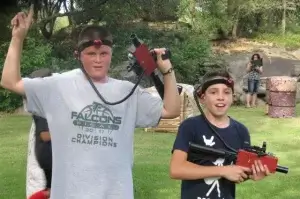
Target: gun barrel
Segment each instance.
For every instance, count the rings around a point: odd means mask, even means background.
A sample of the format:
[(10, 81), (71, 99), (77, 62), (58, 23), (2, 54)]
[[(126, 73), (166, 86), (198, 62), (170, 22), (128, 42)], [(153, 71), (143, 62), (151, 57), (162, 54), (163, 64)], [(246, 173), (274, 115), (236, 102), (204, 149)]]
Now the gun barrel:
[(287, 167), (281, 166), (278, 165), (276, 169), (276, 171), (282, 173), (287, 174), (289, 169)]
[(216, 149), (209, 147), (198, 145), (199, 144), (190, 143), (189, 146), (190, 144), (190, 149), (193, 151), (206, 154), (209, 155), (211, 155), (220, 157), (224, 157), (229, 154), (225, 151)]
[(131, 34), (131, 36), (130, 37), (135, 47), (138, 48), (141, 44), (141, 43), (136, 35), (137, 34)]

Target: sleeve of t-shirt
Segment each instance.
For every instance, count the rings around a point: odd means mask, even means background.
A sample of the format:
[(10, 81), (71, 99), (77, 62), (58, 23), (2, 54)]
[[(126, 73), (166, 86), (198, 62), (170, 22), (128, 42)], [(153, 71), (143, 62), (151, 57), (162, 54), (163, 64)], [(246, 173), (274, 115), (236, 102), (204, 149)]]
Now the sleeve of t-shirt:
[(36, 127), (36, 131), (39, 135), (41, 132), (49, 131), (48, 124), (46, 119), (40, 117), (36, 117), (35, 123)]
[(53, 91), (54, 85), (55, 87), (55, 82), (53, 77), (47, 77), (43, 78), (36, 78), (32, 79), (28, 78), (23, 78), (23, 81), (26, 99), (25, 99), (27, 111), (33, 114), (41, 117), (46, 118), (46, 107), (49, 102), (50, 97)]
[(243, 142), (243, 147), (246, 148), (250, 146), (251, 146), (251, 140), (248, 128), (244, 125), (240, 123), (239, 127), (240, 129), (241, 134), (242, 132)]
[(188, 153), (189, 145), (189, 143), (193, 140), (193, 136), (192, 131), (191, 121), (186, 120), (181, 123), (178, 129), (178, 132), (175, 139), (173, 146), (172, 152), (175, 150), (180, 150), (185, 152)]
[(136, 126), (139, 127), (153, 127), (157, 126), (160, 120), (163, 108), (163, 102), (161, 98), (152, 94), (144, 89), (140, 88), (137, 88), (137, 105)]

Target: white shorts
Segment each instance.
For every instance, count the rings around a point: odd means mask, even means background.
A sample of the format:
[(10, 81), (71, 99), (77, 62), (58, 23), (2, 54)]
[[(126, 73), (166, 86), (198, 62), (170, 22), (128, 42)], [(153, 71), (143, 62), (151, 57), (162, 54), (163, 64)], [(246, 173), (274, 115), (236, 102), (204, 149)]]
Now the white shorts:
[(36, 192), (44, 189), (46, 184), (46, 180), (45, 179), (43, 170), (40, 167), (36, 159), (35, 152), (35, 125), (33, 121), (32, 123), (29, 135), (28, 144), (28, 149), (27, 164), (26, 183), (26, 194), (27, 198)]

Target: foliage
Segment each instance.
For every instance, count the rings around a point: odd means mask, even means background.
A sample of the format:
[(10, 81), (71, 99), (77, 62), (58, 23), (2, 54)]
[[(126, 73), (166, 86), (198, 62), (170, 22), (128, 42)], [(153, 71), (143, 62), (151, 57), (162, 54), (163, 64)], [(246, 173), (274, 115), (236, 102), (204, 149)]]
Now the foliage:
[(300, 37), (298, 34), (294, 34), (294, 33), (289, 32), (284, 35), (284, 36), (277, 34), (262, 34), (258, 35), (255, 39), (258, 41), (271, 42), (278, 46), (285, 47), (291, 50), (296, 49), (298, 49), (300, 46)]
[(112, 32), (119, 31), (115, 39), (116, 45), (114, 48), (113, 64), (113, 68), (116, 68), (122, 62), (127, 60), (127, 53), (126, 49), (131, 45), (129, 37), (130, 37), (130, 34), (135, 33), (150, 49), (153, 48), (165, 47), (170, 49), (172, 54), (171, 61), (175, 69), (177, 76), (179, 82), (191, 83), (193, 84), (205, 71), (205, 63), (210, 62), (212, 58), (210, 45), (207, 39), (200, 35), (192, 34), (188, 32), (176, 31), (163, 31), (155, 30), (140, 26), (136, 26), (135, 28), (126, 29), (122, 29), (121, 32), (119, 28)]
[(63, 28), (67, 27), (69, 24), (68, 18), (66, 17), (60, 17), (56, 19), (54, 26), (54, 33), (55, 33)]
[[(48, 64), (51, 63), (51, 56), (52, 50), (50, 45), (44, 42), (43, 43), (43, 38), (37, 37), (39, 36), (35, 34), (27, 36), (29, 37), (24, 41), (24, 48), (21, 60), (21, 68), (22, 76), (25, 77), (29, 75), (33, 71), (42, 67), (47, 67), (51, 68), (51, 65)], [(1, 88), (0, 89), (0, 111), (13, 111), (22, 105), (22, 98), (19, 96)], [(8, 47), (11, 42), (4, 42), (0, 47), (0, 56), (5, 58), (7, 51)], [(4, 59), (0, 59), (0, 76), (2, 73), (2, 68), (4, 63)]]
[(194, 84), (198, 81), (201, 76), (203, 76), (206, 71), (205, 64), (210, 61), (211, 56), (211, 51), (209, 42), (201, 36), (197, 35), (192, 35), (194, 36), (187, 37), (187, 39), (182, 42), (178, 43), (178, 45), (174, 50), (173, 63), (176, 70), (176, 74), (178, 75), (178, 81), (184, 82), (188, 84)]
[[(193, 84), (208, 68), (211, 62), (213, 66), (217, 57), (212, 54), (209, 40), (243, 37), (253, 38), (259, 40), (270, 41), (282, 46), (293, 48), (298, 47), (299, 39), (296, 34), (300, 29), (299, 19), (300, 7), (299, 0), (220, 0), (216, 1), (204, 0), (170, 0), (166, 1), (150, 0), (137, 1), (133, 0), (124, 1), (118, 0), (94, 0), (90, 1), (84, 0), (44, 0), (36, 1), (35, 16), (37, 24), (33, 26), (33, 30), (26, 42), (22, 60), (22, 75), (26, 76), (34, 70), (41, 67), (50, 67), (55, 71), (68, 70), (78, 67), (78, 63), (73, 57), (78, 32), (84, 24), (104, 24), (110, 28), (114, 36), (115, 44), (113, 48), (114, 56), (113, 55), (111, 74), (118, 77), (120, 71), (124, 70), (127, 59), (127, 49), (131, 43), (129, 37), (131, 33), (136, 33), (150, 47), (167, 47), (171, 49), (172, 55), (172, 62), (176, 71), (178, 81)], [(29, 0), (14, 1), (9, 4), (1, 6), (0, 26), (3, 33), (0, 37), (1, 44), (0, 51), (0, 56), (4, 58), (8, 47), (10, 36), (10, 19), (19, 11), (27, 11)], [(1, 99), (0, 110), (14, 110), (21, 102), (18, 97), (6, 91), (0, 90)], [(58, 10), (66, 10), (66, 13), (58, 13)], [(0, 59), (1, 68), (5, 59)], [(44, 22), (51, 22), (46, 27)]]
[[(130, 35), (133, 33), (137, 34), (140, 39), (147, 44), (149, 48), (160, 47), (165, 47), (170, 48), (172, 55), (171, 59), (178, 76), (178, 81), (188, 83), (194, 83), (204, 71), (203, 69), (205, 62), (209, 61), (210, 51), (210, 47), (208, 41), (200, 35), (194, 35), (187, 32), (156, 30), (151, 29), (144, 24), (137, 24), (127, 27), (111, 27), (111, 31), (114, 36), (114, 41), (112, 67), (111, 75), (118, 77), (119, 75), (117, 71), (122, 70), (122, 63), (127, 60), (128, 47), (131, 45)], [(78, 67), (78, 63), (73, 56), (74, 47), (75, 43), (71, 33), (66, 28), (65, 36), (60, 35), (60, 39), (49, 41), (44, 39), (35, 32), (31, 32), (25, 42), (21, 64), (22, 62), (22, 76), (27, 76), (36, 69), (43, 67), (47, 67), (55, 71), (69, 70)], [(2, 89), (1, 88), (0, 93), (2, 103), (0, 103), (0, 111), (13, 111), (22, 104), (21, 98), (20, 97)], [(0, 56), (5, 55), (9, 44), (9, 42), (5, 42), (2, 47)], [(2, 67), (4, 63), (0, 63)]]
[(167, 0), (163, 1), (159, 0), (139, 0), (141, 1), (137, 1), (137, 6), (140, 8), (141, 12), (142, 18), (147, 21), (157, 21), (172, 20), (176, 20), (177, 18), (176, 12), (180, 3), (181, 0)]

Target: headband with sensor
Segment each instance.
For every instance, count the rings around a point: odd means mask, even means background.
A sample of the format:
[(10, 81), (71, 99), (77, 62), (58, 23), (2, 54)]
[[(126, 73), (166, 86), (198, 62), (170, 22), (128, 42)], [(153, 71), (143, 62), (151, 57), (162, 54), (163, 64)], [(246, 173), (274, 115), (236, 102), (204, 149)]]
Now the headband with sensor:
[(214, 77), (216, 78), (210, 79), (206, 81), (201, 85), (200, 84), (196, 90), (198, 96), (199, 96), (205, 92), (209, 86), (217, 84), (224, 84), (231, 88), (233, 92), (234, 90), (234, 82), (232, 78), (218, 77)]
[(90, 40), (83, 42), (78, 45), (78, 51), (80, 52), (84, 50), (86, 48), (92, 46), (96, 46), (94, 47), (99, 48), (103, 45), (107, 45), (106, 46), (112, 47), (112, 42), (108, 40), (103, 39), (105, 40), (96, 39), (98, 40)]

